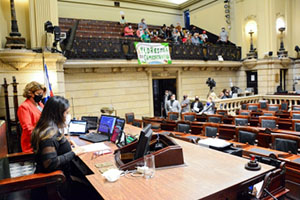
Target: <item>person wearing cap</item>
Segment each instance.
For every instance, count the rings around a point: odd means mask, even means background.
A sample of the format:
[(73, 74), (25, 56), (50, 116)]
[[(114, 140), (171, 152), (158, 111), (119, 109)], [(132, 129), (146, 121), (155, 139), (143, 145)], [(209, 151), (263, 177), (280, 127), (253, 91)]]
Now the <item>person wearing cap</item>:
[(201, 35), (202, 36), (200, 36), (202, 41), (205, 43), (209, 42), (208, 41), (208, 37), (205, 30), (204, 30)]
[(188, 97), (187, 99), (188, 95), (184, 95), (183, 98), (182, 102), (181, 103), (181, 112), (184, 113), (189, 112), (189, 101)]

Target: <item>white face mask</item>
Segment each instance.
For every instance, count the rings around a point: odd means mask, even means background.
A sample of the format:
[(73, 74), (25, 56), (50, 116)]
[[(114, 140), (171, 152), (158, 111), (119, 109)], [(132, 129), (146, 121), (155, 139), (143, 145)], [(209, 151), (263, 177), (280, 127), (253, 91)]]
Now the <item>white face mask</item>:
[(65, 123), (66, 128), (69, 124), (71, 120), (71, 114), (67, 114), (66, 116)]
[(131, 27), (133, 26), (129, 26), (129, 29), (133, 28)]

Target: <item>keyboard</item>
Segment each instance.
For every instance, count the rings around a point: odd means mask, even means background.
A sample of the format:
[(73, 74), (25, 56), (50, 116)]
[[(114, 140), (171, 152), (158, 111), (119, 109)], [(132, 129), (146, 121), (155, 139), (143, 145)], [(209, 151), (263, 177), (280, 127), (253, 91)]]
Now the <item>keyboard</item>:
[(109, 139), (110, 138), (106, 135), (101, 134), (97, 133), (91, 133), (84, 135), (80, 135), (79, 138), (85, 140), (95, 143), (99, 142), (108, 141)]

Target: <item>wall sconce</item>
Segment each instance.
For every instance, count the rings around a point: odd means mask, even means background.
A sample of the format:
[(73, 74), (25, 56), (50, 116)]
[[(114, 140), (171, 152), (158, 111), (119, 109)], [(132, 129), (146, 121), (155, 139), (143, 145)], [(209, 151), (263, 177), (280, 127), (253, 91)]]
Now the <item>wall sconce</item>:
[(256, 48), (253, 47), (253, 36), (257, 31), (257, 25), (255, 21), (252, 20), (250, 21), (246, 24), (245, 29), (246, 33), (250, 35), (250, 50), (248, 54), (247, 53), (247, 58), (249, 59), (253, 58), (257, 58), (257, 53)]
[(280, 33), (280, 47), (278, 52), (277, 53), (277, 54), (279, 58), (286, 57), (288, 56), (288, 52), (286, 50), (285, 52), (284, 44), (283, 40), (284, 34), (283, 34), (286, 29), (284, 19), (281, 17), (276, 20), (276, 27), (277, 29)]

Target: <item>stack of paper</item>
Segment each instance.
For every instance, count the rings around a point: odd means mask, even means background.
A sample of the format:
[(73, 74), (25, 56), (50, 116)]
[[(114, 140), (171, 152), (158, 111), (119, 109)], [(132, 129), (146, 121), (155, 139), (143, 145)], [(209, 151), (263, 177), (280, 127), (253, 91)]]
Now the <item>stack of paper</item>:
[(109, 152), (111, 152), (111, 148), (102, 142), (98, 142), (100, 143), (95, 143), (86, 145), (84, 146), (80, 146), (86, 154), (86, 152), (101, 152), (101, 154), (111, 153)]

